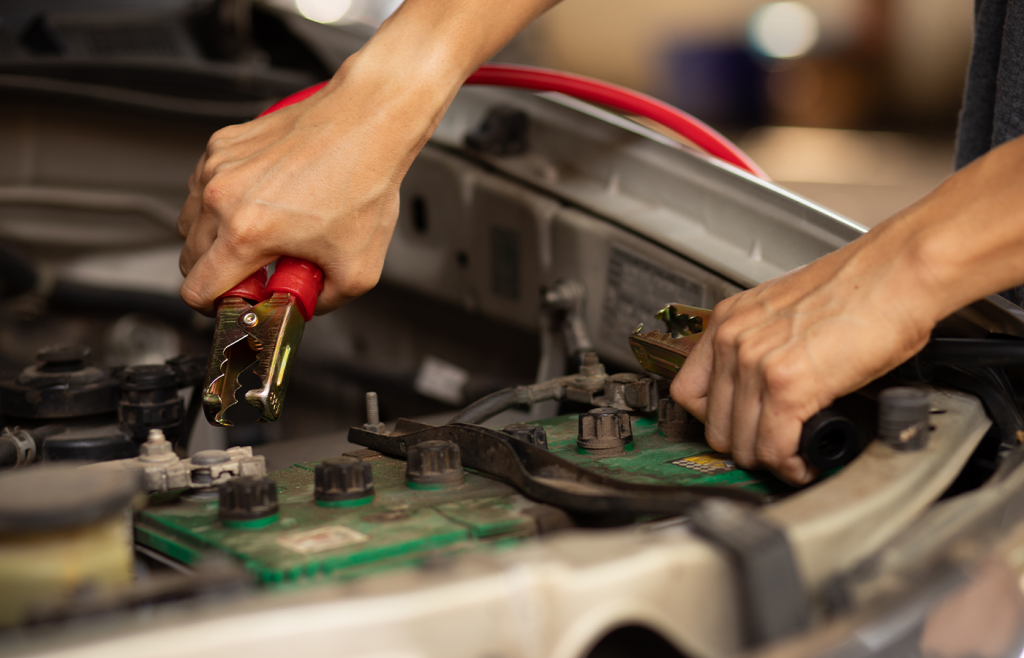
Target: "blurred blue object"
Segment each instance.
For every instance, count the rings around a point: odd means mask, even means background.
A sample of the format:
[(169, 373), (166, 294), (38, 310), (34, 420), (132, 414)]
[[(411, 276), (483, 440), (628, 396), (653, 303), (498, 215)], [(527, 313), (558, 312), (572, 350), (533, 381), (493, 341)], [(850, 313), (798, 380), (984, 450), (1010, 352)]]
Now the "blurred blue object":
[(668, 80), (663, 81), (662, 97), (667, 101), (714, 125), (735, 126), (749, 126), (764, 123), (767, 107), (765, 92), (766, 71), (756, 56), (743, 46), (704, 45), (700, 46), (685, 45), (672, 48), (667, 55)]

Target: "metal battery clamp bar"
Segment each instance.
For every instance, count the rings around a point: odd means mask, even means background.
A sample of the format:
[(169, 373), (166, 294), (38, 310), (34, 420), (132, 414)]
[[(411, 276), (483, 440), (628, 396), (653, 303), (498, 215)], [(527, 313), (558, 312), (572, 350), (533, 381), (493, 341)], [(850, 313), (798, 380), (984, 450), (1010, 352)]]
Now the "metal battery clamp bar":
[(268, 282), (264, 268), (218, 298), (214, 339), (203, 390), (203, 404), (207, 419), (211, 424), (229, 426), (233, 423), (225, 415), (238, 401), (237, 394), (241, 387), (240, 376), (251, 369), (259, 384), (244, 394), (245, 402), (259, 411), (260, 421), (271, 422), (280, 418), (291, 371), (306, 322), (312, 317), (318, 296), (323, 287), (323, 272), (319, 267), (300, 259), (281, 256)]

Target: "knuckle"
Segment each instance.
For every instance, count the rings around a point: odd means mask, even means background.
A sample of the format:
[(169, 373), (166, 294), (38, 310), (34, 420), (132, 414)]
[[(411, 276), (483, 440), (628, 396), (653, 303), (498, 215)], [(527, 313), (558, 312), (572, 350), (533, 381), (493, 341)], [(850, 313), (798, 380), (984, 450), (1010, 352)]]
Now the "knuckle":
[(208, 140), (208, 149), (215, 149), (224, 144), (224, 142), (234, 139), (239, 133), (241, 128), (240, 124), (232, 124), (221, 128), (215, 131)]
[(689, 408), (693, 406), (691, 399), (691, 392), (688, 390), (687, 383), (684, 379), (677, 376), (672, 381), (670, 385), (669, 394), (671, 399), (691, 413), (694, 412)]
[(721, 316), (727, 314), (732, 307), (736, 303), (737, 296), (734, 295), (726, 298), (715, 305), (712, 311), (712, 317), (717, 316)]
[(221, 185), (217, 182), (213, 181), (211, 176), (211, 179), (205, 181), (201, 196), (201, 200), (203, 209), (215, 212), (223, 206), (225, 198), (225, 192)]
[(726, 321), (719, 325), (713, 337), (713, 345), (716, 352), (735, 349), (740, 336), (740, 328), (737, 323)]
[(349, 298), (355, 298), (361, 296), (374, 288), (378, 283), (380, 276), (379, 270), (367, 267), (361, 267), (356, 271), (348, 274), (339, 287), (342, 295)]
[(782, 466), (785, 460), (785, 457), (780, 449), (774, 443), (766, 441), (759, 441), (756, 446), (755, 451), (756, 459), (759, 464), (771, 469), (776, 469)]
[(777, 396), (782, 397), (792, 392), (795, 387), (799, 386), (804, 379), (802, 369), (799, 364), (792, 360), (778, 359), (765, 360), (762, 366), (762, 378), (767, 388)]
[(248, 260), (262, 250), (266, 233), (262, 223), (251, 221), (244, 221), (239, 217), (235, 217), (226, 221), (222, 232), (218, 232), (218, 240), (232, 259)]
[(736, 358), (738, 366), (743, 370), (755, 370), (760, 366), (762, 359), (762, 351), (752, 341), (744, 341), (742, 338), (737, 340), (736, 353)]
[(197, 176), (196, 187), (201, 187), (205, 189), (211, 185), (218, 174), (223, 162), (223, 158), (216, 157), (215, 155), (211, 155), (202, 165), (201, 170), (197, 172)]

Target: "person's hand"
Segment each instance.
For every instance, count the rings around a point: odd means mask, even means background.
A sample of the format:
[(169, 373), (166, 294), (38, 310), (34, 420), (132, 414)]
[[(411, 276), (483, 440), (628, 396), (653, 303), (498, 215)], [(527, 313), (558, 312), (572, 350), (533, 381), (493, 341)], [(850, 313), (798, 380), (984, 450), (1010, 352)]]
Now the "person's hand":
[(802, 423), (841, 395), (851, 392), (895, 367), (917, 352), (927, 340), (932, 323), (927, 314), (917, 313), (907, 295), (917, 291), (900, 260), (873, 253), (874, 242), (866, 237), (807, 266), (725, 300), (716, 307), (701, 340), (672, 383), (671, 396), (706, 424), (706, 438), (712, 449), (732, 454), (736, 463), (743, 468), (767, 467), (789, 482), (803, 485), (815, 476), (797, 453)]
[(708, 443), (713, 449), (732, 453), (737, 464), (745, 468), (768, 467), (790, 482), (804, 484), (815, 476), (796, 454), (802, 423), (838, 397), (851, 392), (891, 370), (923, 348), (935, 323), (964, 305), (1024, 281), (1024, 188), (1019, 173), (1024, 165), (1023, 136), (998, 147), (949, 178), (930, 195), (843, 248), (786, 275), (728, 299), (717, 305), (702, 339), (672, 383), (671, 396), (705, 424)]
[(325, 286), (318, 303), (319, 313), (333, 309), (368, 291), (377, 283), (397, 216), (399, 185), (409, 165), (432, 131), (453, 91), (441, 84), (417, 94), (413, 105), (404, 89), (376, 78), (373, 71), (350, 59), (328, 86), (307, 100), (244, 124), (229, 126), (215, 133), (189, 182), (189, 195), (180, 215), (178, 229), (186, 241), (179, 262), (185, 278), (180, 295), (190, 306), (209, 313), (218, 296), (282, 254), (302, 258), (319, 265), (325, 271)]
[(325, 279), (317, 310), (323, 314), (368, 291), (378, 281), (397, 216), (399, 185), (412, 161), (431, 134), (466, 77), (556, 0), (406, 0), (357, 54), (349, 58), (326, 87), (304, 101), (242, 125), (230, 126), (215, 133), (189, 182), (189, 195), (179, 218), (178, 231), (186, 239), (179, 265), (185, 278), (180, 295), (192, 307), (210, 314), (217, 297), (281, 254), (308, 260), (324, 269)]

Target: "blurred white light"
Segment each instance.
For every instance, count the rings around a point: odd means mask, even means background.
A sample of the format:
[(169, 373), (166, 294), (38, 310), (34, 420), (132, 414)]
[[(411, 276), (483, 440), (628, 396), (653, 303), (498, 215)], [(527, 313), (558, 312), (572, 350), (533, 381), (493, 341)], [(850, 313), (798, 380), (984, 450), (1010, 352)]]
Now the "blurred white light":
[(806, 54), (813, 48), (819, 37), (819, 21), (814, 12), (804, 4), (799, 2), (774, 2), (760, 6), (752, 16), (749, 25), (749, 35), (753, 47), (763, 55), (774, 58), (795, 58)]
[(352, 0), (295, 0), (296, 9), (304, 17), (310, 20), (322, 23), (332, 23), (341, 19), (348, 11), (351, 8)]

